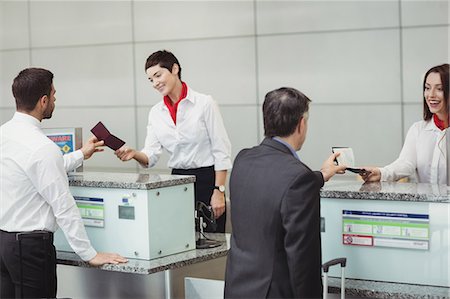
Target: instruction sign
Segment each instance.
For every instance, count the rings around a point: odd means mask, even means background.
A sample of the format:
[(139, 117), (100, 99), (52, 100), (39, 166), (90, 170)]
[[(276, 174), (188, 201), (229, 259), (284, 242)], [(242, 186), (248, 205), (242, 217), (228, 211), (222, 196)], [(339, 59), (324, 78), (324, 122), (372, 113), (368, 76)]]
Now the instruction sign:
[(429, 230), (429, 214), (423, 214), (396, 213), (388, 212), (359, 211), (347, 210), (343, 210), (342, 213), (343, 220), (342, 239), (344, 245), (379, 247), (383, 247), (404, 248), (422, 250), (428, 250), (430, 241)]
[(104, 227), (105, 214), (104, 211), (104, 201), (102, 198), (98, 198), (84, 197), (74, 196), (75, 201), (77, 206), (79, 210), (85, 226)]

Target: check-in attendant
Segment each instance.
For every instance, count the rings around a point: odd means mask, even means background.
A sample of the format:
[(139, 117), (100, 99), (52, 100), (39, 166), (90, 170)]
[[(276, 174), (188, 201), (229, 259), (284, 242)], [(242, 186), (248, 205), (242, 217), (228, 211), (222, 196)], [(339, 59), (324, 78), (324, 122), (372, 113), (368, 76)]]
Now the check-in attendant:
[(423, 120), (415, 123), (411, 126), (408, 132), (401, 152), (399, 158), (389, 165), (382, 168), (372, 167), (364, 167), (372, 173), (363, 176), (364, 181), (394, 181), (406, 177), (415, 176), (419, 183), (431, 183), (446, 184), (447, 180), (446, 175), (446, 130), (449, 125), (449, 64), (443, 64), (431, 68), (426, 72), (423, 83)]
[[(231, 169), (231, 146), (218, 106), (211, 96), (196, 92), (181, 80), (181, 67), (177, 58), (170, 52), (163, 50), (151, 54), (146, 61), (145, 68), (146, 73), (153, 86), (163, 97), (162, 101), (153, 106), (149, 113), (146, 138), (144, 148), (140, 151), (124, 146), (114, 153), (123, 161), (134, 159), (145, 167), (155, 166), (164, 148), (171, 155), (167, 166), (172, 169), (172, 174), (196, 175), (195, 192), (195, 199), (211, 206), (217, 219), (217, 232), (225, 232), (225, 185), (227, 170)], [(210, 227), (207, 231), (211, 231)]]

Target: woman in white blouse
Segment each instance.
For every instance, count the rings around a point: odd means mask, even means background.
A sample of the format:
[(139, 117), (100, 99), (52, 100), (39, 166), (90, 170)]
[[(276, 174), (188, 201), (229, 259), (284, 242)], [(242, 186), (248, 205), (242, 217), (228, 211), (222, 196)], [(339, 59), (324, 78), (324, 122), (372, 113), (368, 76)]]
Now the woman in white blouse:
[(392, 163), (382, 168), (370, 167), (364, 167), (371, 172), (363, 176), (363, 180), (371, 182), (376, 181), (395, 181), (405, 177), (416, 176), (417, 182), (422, 183), (431, 183), (446, 184), (446, 142), (445, 137), (449, 124), (449, 64), (444, 64), (430, 68), (425, 75), (423, 86), (423, 120), (415, 123), (411, 126), (407, 134), (404, 145), (400, 154), (399, 158)]
[[(151, 54), (146, 61), (145, 68), (146, 73), (153, 86), (163, 97), (162, 101), (153, 106), (149, 113), (148, 120), (147, 133), (144, 148), (140, 151), (124, 146), (114, 153), (123, 161), (134, 159), (145, 167), (151, 167), (156, 164), (164, 148), (170, 155), (167, 167), (172, 168), (172, 174), (191, 175), (196, 175), (195, 192), (196, 203), (200, 201), (211, 207), (217, 220), (217, 232), (225, 232), (225, 183), (228, 169), (231, 169), (231, 147), (218, 106), (211, 96), (199, 93), (191, 89), (185, 82), (181, 81), (181, 67), (177, 58), (170, 52), (163, 50)], [(207, 231), (213, 231), (210, 227)]]

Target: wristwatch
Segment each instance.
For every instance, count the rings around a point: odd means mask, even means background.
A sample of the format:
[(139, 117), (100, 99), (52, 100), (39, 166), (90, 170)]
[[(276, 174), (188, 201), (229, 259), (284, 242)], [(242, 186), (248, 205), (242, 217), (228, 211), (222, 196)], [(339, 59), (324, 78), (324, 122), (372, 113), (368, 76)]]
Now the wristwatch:
[(218, 189), (220, 192), (224, 193), (225, 191), (225, 186), (223, 185), (218, 185), (220, 186), (215, 186), (214, 189)]

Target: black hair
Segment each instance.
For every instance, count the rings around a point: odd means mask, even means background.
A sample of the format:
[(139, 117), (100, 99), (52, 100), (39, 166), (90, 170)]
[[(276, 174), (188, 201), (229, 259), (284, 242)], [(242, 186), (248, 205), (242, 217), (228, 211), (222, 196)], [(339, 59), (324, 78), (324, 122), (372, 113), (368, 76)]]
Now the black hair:
[(168, 51), (164, 50), (160, 50), (151, 54), (147, 59), (145, 65), (145, 72), (149, 68), (156, 65), (159, 65), (160, 67), (168, 69), (171, 72), (174, 64), (177, 64), (179, 69), (178, 76), (181, 81), (181, 66), (178, 60), (174, 55), (174, 54)]
[(263, 105), (264, 133), (266, 137), (272, 137), (276, 136), (283, 137), (287, 137), (293, 133), (299, 122), (306, 112), (308, 112), (310, 99), (295, 88), (283, 87), (266, 93)]

